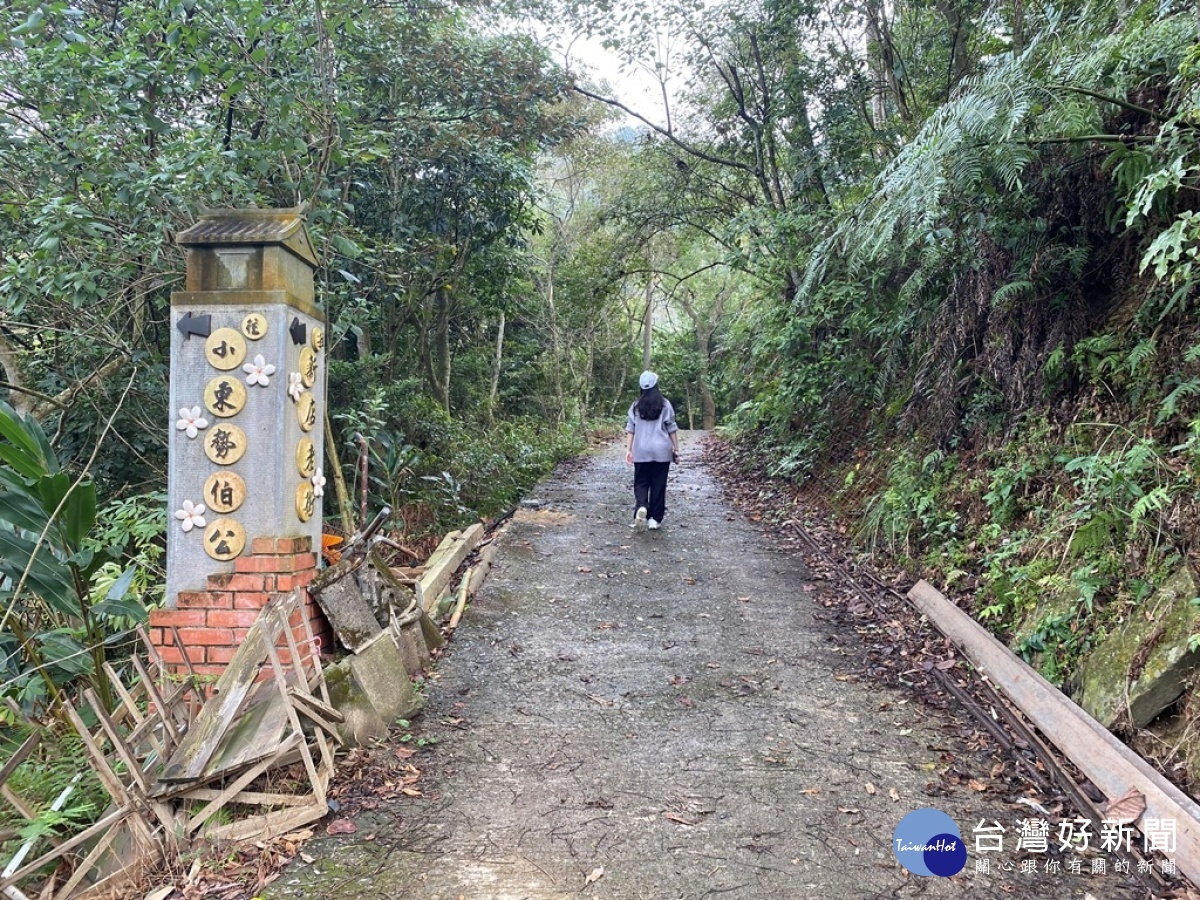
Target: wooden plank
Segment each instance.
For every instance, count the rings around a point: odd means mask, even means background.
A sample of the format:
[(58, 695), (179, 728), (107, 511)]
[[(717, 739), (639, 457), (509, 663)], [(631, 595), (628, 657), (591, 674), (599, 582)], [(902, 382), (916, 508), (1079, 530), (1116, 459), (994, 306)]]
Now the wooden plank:
[(84, 696), (96, 716), (102, 731), (108, 740), (117, 756), (124, 765), (130, 778), (135, 782), (140, 792), (144, 797), (148, 787), (146, 776), (138, 760), (127, 746), (92, 688), (88, 687), (84, 692)]
[(0, 784), (0, 795), (24, 818), (28, 821), (34, 821), (37, 817), (37, 811), (33, 809), (21, 798), (17, 795), (5, 784)]
[(295, 707), (298, 714), (308, 719), (322, 731), (326, 732), (326, 736), (339, 746), (344, 743), (338, 731), (337, 726), (328, 721), (318, 713), (300, 703), (295, 703)]
[(74, 708), (69, 702), (63, 702), (61, 708), (80, 737), (93, 769), (116, 806), (123, 809), (129, 814), (132, 832), (139, 844), (161, 850), (154, 838), (152, 826), (141, 817), (141, 805), (129, 792), (96, 743), (91, 733)]
[[(293, 807), (313, 803), (313, 796), (305, 794), (301, 795), (243, 791), (230, 798), (230, 802), (247, 805)], [(225, 796), (226, 791), (214, 788), (193, 788), (174, 795), (172, 799), (206, 801), (216, 800)], [(276, 764), (277, 760), (272, 760), (272, 765)]]
[(167, 713), (170, 708), (158, 689), (142, 661), (135, 654), (130, 660), (138, 674), (151, 702), (157, 710), (163, 711), (161, 714), (165, 725), (164, 734), (168, 746), (173, 745), (182, 732), (180, 728)]
[[(339, 745), (344, 742), (335, 729), (330, 729), (331, 739), (319, 728), (314, 734), (322, 759), (323, 770), (317, 777), (313, 784), (314, 793), (319, 801), (326, 802), (326, 792), (335, 764), (333, 742)], [(287, 687), (284, 693), (285, 699), (291, 700), (297, 696), (307, 697), (315, 707), (323, 705), (310, 692), (309, 681), (304, 670), (302, 658), (292, 628), (288, 626), (284, 633), (296, 674), (296, 685)], [(321, 672), (321, 663), (307, 616), (301, 615), (306, 643), (309, 652), (308, 659), (315, 674)], [(308, 716), (327, 728), (327, 723), (320, 721), (311, 711)], [(298, 727), (299, 721), (293, 706), (293, 717)], [(301, 752), (307, 755), (308, 749), (305, 744)]]
[(328, 806), (322, 802), (303, 807), (269, 813), (214, 828), (205, 832), (204, 836), (210, 840), (229, 841), (242, 841), (266, 837), (280, 836), (324, 817), (328, 812)]
[(302, 713), (310, 710), (317, 713), (328, 721), (340, 724), (345, 721), (344, 717), (338, 710), (309, 694), (303, 693), (295, 688), (289, 688), (289, 695), (293, 700), (300, 704)]
[(123, 819), (131, 815), (128, 809), (118, 809), (98, 821), (70, 839), (63, 841), (59, 846), (26, 864), (6, 878), (0, 878), (0, 891), (14, 885), (46, 864), (62, 856), (80, 846), (110, 828), (114, 828)]
[(463, 531), (450, 533), (444, 539), (426, 564), (426, 570), (419, 583), (422, 606), (427, 613), (431, 613), (453, 574), (482, 538), (484, 531), (483, 523), (476, 523)]
[(5, 785), (13, 773), (22, 763), (26, 761), (39, 744), (42, 737), (41, 729), (35, 729), (26, 740), (10, 758), (0, 770), (0, 785)]
[(75, 866), (74, 871), (69, 879), (55, 895), (55, 900), (67, 900), (84, 879), (88, 876), (92, 869), (120, 833), (119, 825), (108, 829), (99, 837), (97, 842), (84, 859)]
[(1059, 750), (1063, 752), (1111, 801), (1134, 787), (1146, 797), (1145, 817), (1176, 822), (1176, 866), (1194, 882), (1200, 884), (1200, 806), (1170, 782), (1012, 652), (928, 583), (922, 580), (908, 593), (909, 600), (985, 674)]
[(186, 832), (191, 835), (198, 829), (213, 815), (230, 802), (236, 802), (237, 794), (266, 771), (276, 765), (280, 758), (293, 749), (302, 744), (303, 736), (298, 734), (292, 734), (279, 745), (271, 756), (252, 767), (224, 789), (186, 823)]
[(185, 645), (181, 637), (178, 629), (175, 625), (171, 625), (169, 629), (172, 635), (175, 646), (179, 649), (183, 664), (187, 673), (187, 677), (195, 683), (196, 674)]
[(473, 567), (472, 573), (469, 584), (469, 594), (474, 595), (482, 586), (489, 572), (499, 547), (499, 543), (492, 539), (481, 551), (477, 565)]
[[(319, 801), (323, 803), (327, 800), (321, 787), (315, 763), (307, 744), (303, 739), (303, 729), (294, 707), (288, 698), (289, 686), (285, 676), (285, 672), (273, 643), (267, 646), (268, 656), (273, 672), (274, 680), (281, 698), (286, 705), (287, 713), (294, 735), (298, 736), (301, 740), (298, 748), (311, 784)], [(299, 666), (298, 650), (292, 637), (288, 621), (285, 617), (283, 632), (287, 641), (292, 660)], [(318, 729), (316, 735), (318, 742), (322, 741), (321, 733)]]
[(162, 781), (187, 782), (200, 780), (208, 764), (252, 692), (260, 666), (298, 605), (298, 594), (291, 594), (274, 598), (265, 606), (215, 686), (215, 694), (206, 702), (161, 775)]
[(243, 711), (223, 737), (221, 744), (213, 754), (199, 781), (206, 783), (226, 775), (273, 754), (283, 739), (288, 722), (285, 701), (279, 697), (273, 685), (264, 681), (256, 686)]

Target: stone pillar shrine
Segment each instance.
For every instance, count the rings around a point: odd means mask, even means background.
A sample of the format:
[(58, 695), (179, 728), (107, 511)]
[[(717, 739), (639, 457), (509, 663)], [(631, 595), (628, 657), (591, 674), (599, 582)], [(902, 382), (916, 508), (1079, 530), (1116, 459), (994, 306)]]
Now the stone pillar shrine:
[[(210, 210), (176, 239), (186, 250), (186, 289), (172, 293), (166, 607), (150, 614), (151, 638), (171, 668), (184, 671), (184, 652), (197, 674), (219, 676), (273, 592), (302, 591), (304, 614), (323, 645), (328, 645), (330, 627), (305, 589), (316, 573), (321, 546), (326, 353), (324, 315), (315, 304), (313, 274), (318, 262), (299, 210), (289, 209)], [(177, 630), (183, 646), (176, 646), (172, 626)], [(303, 623), (294, 621), (298, 640)]]

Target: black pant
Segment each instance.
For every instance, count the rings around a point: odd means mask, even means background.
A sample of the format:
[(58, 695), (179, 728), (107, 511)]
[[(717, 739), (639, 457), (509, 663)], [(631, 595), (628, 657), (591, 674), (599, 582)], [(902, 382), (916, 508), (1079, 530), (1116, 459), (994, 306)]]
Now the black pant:
[(665, 492), (670, 462), (634, 462), (634, 482), (635, 508), (646, 507), (648, 517), (661, 523), (665, 514)]

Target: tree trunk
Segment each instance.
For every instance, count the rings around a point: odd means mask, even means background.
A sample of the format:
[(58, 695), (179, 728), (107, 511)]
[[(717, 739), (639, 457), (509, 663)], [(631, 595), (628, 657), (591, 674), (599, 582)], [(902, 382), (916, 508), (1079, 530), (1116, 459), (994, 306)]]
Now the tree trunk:
[(338, 505), (340, 525), (347, 539), (354, 531), (352, 505), (338, 455), (327, 403), (324, 412), (325, 439), (324, 448), (326, 459), (325, 472), (332, 474)]
[(10, 403), (18, 412), (28, 412), (32, 405), (27, 395), (23, 394), (23, 384), (15, 352), (11, 348), (1, 332), (0, 334), (0, 367), (3, 371), (6, 384), (11, 392)]
[(554, 420), (557, 424), (561, 425), (565, 418), (564, 412), (565, 400), (562, 375), (563, 366), (561, 348), (561, 342), (555, 300), (555, 292), (554, 269), (552, 265), (548, 268), (547, 279), (546, 299), (550, 316), (551, 356), (551, 378), (554, 392), (555, 408)]
[(449, 416), (451, 411), (450, 400), (451, 358), (449, 334), (450, 328), (450, 302), (447, 289), (439, 287), (435, 294), (437, 306), (435, 320), (436, 341), (434, 359), (434, 383), (435, 397)]
[(488, 429), (494, 428), (495, 422), (495, 413), (498, 397), (498, 388), (501, 372), (506, 319), (504, 310), (501, 310), (497, 329), (487, 412)]
[(651, 364), (652, 334), (653, 292), (653, 277), (646, 281), (645, 298), (646, 303), (643, 324), (643, 370), (650, 370)]
[[(911, 111), (908, 106), (903, 87), (896, 77), (897, 61), (893, 41), (883, 5), (877, 2), (868, 2), (866, 12), (866, 24), (868, 45), (874, 45), (871, 55), (871, 66), (875, 76), (883, 84), (877, 85), (878, 97), (882, 101), (884, 84), (891, 94), (896, 106), (897, 112), (903, 121), (911, 121)], [(883, 114), (883, 121), (886, 121), (886, 110), (880, 110)], [(881, 127), (882, 121), (875, 123), (877, 129)]]

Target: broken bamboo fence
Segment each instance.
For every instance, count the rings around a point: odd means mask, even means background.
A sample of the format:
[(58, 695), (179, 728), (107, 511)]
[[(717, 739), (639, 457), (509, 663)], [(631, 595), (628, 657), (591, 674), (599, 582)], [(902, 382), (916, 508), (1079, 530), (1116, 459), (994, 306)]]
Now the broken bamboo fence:
[[(130, 663), (138, 678), (131, 687), (108, 665), (104, 671), (120, 703), (111, 714), (91, 689), (83, 690), (86, 713), (65, 701), (62, 712), (82, 742), (87, 761), (108, 795), (111, 804), (98, 820), (68, 839), (45, 838), (48, 847), (30, 858), (37, 841), (28, 841), (0, 875), (0, 893), (11, 900), (27, 900), (22, 887), (39, 877), (38, 898), (114, 897), (140, 880), (145, 872), (198, 837), (229, 841), (281, 834), (326, 815), (326, 791), (333, 772), (339, 714), (329, 704), (319, 657), (297, 594), (275, 596), (263, 610), (206, 701), (203, 686), (182, 654), (188, 672), (182, 677), (171, 675), (144, 632), (138, 632), (145, 657), (135, 654)], [(40, 812), (8, 786), (12, 775), (36, 750), (43, 734), (36, 729), (0, 771), (0, 795), (26, 822), (35, 822)], [(293, 619), (302, 622), (302, 641), (293, 635)], [(272, 786), (274, 779), (301, 790), (283, 791)], [(174, 642), (183, 647), (178, 632), (172, 630)]]

